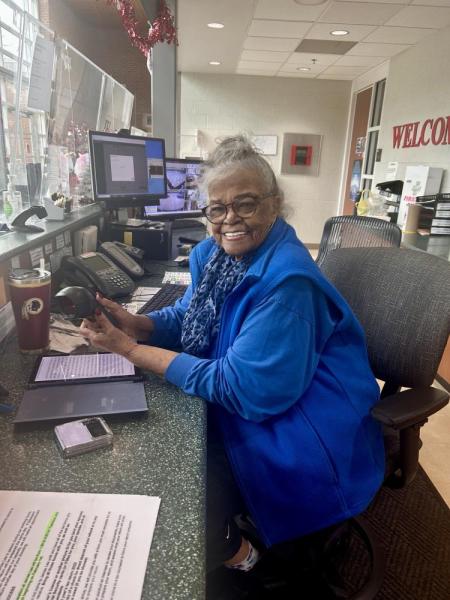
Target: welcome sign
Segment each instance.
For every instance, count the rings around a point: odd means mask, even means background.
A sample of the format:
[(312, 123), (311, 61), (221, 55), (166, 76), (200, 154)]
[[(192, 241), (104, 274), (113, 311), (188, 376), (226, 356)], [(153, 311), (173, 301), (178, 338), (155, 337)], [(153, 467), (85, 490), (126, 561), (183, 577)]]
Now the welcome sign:
[(393, 126), (393, 149), (426, 146), (430, 144), (435, 145), (450, 145), (450, 116), (442, 117), (442, 116), (433, 119), (429, 118), (423, 121), (419, 121)]

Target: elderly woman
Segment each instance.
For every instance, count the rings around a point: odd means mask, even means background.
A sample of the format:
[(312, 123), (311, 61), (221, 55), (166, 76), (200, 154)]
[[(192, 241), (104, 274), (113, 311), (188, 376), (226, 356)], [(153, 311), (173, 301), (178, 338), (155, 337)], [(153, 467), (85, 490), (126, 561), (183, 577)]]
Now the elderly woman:
[(196, 246), (190, 257), (192, 284), (177, 305), (147, 315), (133, 316), (111, 301), (99, 299), (113, 313), (122, 330), (115, 328), (100, 314), (95, 323), (85, 322), (81, 331), (94, 345), (123, 355), (138, 366), (163, 376), (188, 394), (201, 397), (208, 403), (208, 443), (210, 464), (208, 474), (208, 539), (213, 560), (244, 571), (253, 568), (259, 554), (238, 528), (233, 517), (244, 505), (266, 547), (327, 528), (365, 510), (381, 483), (385, 467), (380, 429), (368, 414), (378, 398), (378, 387), (368, 364), (363, 331), (344, 300), (321, 273), (291, 227), (281, 217), (282, 196), (271, 168), (242, 135), (221, 141), (206, 163), (203, 178), (210, 202), (203, 212), (211, 224), (212, 236)]

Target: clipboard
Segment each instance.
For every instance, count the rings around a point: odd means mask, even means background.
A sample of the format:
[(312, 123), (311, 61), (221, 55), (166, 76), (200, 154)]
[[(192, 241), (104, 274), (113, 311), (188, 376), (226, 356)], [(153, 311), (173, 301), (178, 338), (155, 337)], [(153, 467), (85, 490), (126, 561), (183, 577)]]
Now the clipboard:
[(45, 355), (38, 357), (32, 371), (28, 384), (30, 389), (41, 387), (103, 383), (114, 382), (135, 382), (143, 380), (143, 372), (124, 357), (113, 353), (99, 352), (100, 353)]

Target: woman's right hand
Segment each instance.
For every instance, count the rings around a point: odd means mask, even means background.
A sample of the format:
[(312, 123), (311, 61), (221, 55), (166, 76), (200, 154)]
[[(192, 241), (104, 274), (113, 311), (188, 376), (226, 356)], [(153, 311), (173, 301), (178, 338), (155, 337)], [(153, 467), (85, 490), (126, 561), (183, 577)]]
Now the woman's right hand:
[(144, 341), (148, 340), (149, 336), (153, 329), (152, 321), (144, 315), (133, 315), (121, 306), (121, 305), (106, 298), (97, 293), (96, 298), (97, 302), (103, 306), (112, 316), (121, 330), (129, 336), (139, 341)]

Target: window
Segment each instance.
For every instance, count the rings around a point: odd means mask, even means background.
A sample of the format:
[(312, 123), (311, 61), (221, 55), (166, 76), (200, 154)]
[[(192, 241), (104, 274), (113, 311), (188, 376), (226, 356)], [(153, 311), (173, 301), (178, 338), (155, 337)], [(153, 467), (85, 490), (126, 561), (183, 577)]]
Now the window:
[(370, 110), (369, 125), (367, 132), (367, 139), (364, 157), (362, 177), (363, 184), (361, 189), (371, 189), (373, 181), (373, 177), (375, 166), (377, 146), (380, 127), (386, 80), (381, 80), (374, 85)]

